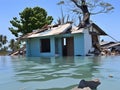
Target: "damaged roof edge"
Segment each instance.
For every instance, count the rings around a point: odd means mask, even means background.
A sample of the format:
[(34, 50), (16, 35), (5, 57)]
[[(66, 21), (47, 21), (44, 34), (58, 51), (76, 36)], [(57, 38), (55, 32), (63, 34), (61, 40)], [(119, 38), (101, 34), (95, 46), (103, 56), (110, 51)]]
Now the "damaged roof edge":
[[(68, 29), (72, 27), (72, 24), (71, 23), (67, 23), (65, 24), (53, 26), (48, 26), (47, 28), (41, 29), (36, 29), (38, 30), (33, 32), (26, 34), (28, 35), (24, 35), (23, 37), (20, 38), (23, 40), (29, 38), (40, 37), (44, 36), (48, 36), (62, 34), (66, 32), (67, 32)], [(100, 31), (100, 35), (109, 35), (103, 31), (99, 26), (94, 23), (91, 23), (91, 26), (97, 30), (98, 30), (99, 33)], [(83, 32), (82, 28), (81, 30), (73, 31), (71, 31), (71, 34), (78, 33), (82, 33)]]
[[(72, 27), (73, 26), (69, 23), (65, 24), (63, 24), (56, 27), (52, 27), (47, 29), (41, 32), (38, 28), (38, 31), (33, 32), (26, 35), (21, 38), (23, 39), (32, 38), (37, 37), (41, 37), (48, 36), (61, 34), (65, 33), (68, 29)], [(39, 33), (39, 31), (40, 31), (40, 32)]]
[(101, 35), (109, 35), (107, 33), (102, 30), (99, 26), (94, 23), (92, 23), (92, 26), (100, 32), (101, 32)]

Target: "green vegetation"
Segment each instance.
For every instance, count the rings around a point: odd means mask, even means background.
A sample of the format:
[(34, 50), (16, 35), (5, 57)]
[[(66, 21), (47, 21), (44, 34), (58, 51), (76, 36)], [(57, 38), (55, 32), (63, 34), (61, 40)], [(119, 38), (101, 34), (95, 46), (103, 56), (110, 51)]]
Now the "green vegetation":
[(46, 25), (51, 24), (53, 20), (52, 16), (47, 16), (47, 12), (42, 8), (39, 7), (29, 8), (28, 7), (26, 8), (20, 13), (19, 12), (20, 18), (19, 20), (17, 17), (13, 17), (13, 18), (14, 19), (9, 22), (11, 23), (13, 27), (10, 27), (9, 29), (12, 33), (14, 35), (17, 37), (19, 37), (21, 35), (26, 35), (28, 33), (32, 32), (33, 30), (41, 28)]
[[(36, 29), (42, 28), (43, 26), (51, 24), (53, 20), (52, 16), (47, 16), (47, 12), (42, 8), (39, 7), (29, 8), (28, 7), (26, 8), (20, 13), (19, 12), (20, 18), (19, 20), (17, 17), (13, 17), (13, 18), (14, 19), (9, 22), (11, 23), (13, 27), (10, 27), (9, 29), (13, 35), (17, 36), (15, 37), (20, 37), (22, 35), (26, 35), (26, 34), (31, 32)], [(0, 35), (0, 55), (7, 55), (9, 54), (9, 50), (8, 52), (9, 49), (12, 53), (20, 49), (20, 43), (21, 43), (19, 39), (17, 40), (12, 39), (9, 41), (7, 40), (7, 36)]]
[(7, 38), (7, 36), (0, 35), (0, 55), (2, 55), (6, 54), (6, 52), (8, 48), (6, 45), (8, 41)]
[(10, 42), (9, 47), (12, 51), (13, 52), (14, 52), (20, 49), (20, 41), (18, 41), (20, 40), (16, 41), (13, 39), (11, 39)]
[[(52, 23), (53, 19), (53, 17), (52, 16), (48, 16), (46, 11), (42, 8), (38, 7), (30, 8), (26, 7), (22, 12), (19, 13), (20, 18), (14, 17), (13, 18), (10, 22), (12, 25), (12, 27), (9, 27), (9, 29), (13, 35), (14, 35), (19, 38), (20, 37), (27, 34), (27, 33), (31, 33), (32, 31), (43, 27), (48, 25)], [(106, 13), (114, 9), (110, 3), (103, 2), (103, 0), (91, 0), (93, 1), (85, 0), (68, 0), (69, 2), (62, 0), (59, 3), (58, 1), (58, 5), (62, 5), (64, 4), (66, 7), (68, 3), (70, 12), (75, 13), (77, 16), (78, 14), (77, 20), (79, 20), (79, 25), (82, 24), (81, 21), (85, 24), (82, 25), (89, 24), (89, 19), (91, 15), (93, 15), (101, 13)], [(17, 40), (11, 39), (8, 43), (7, 36), (0, 35), (0, 55), (8, 54), (7, 53), (8, 49), (11, 49), (12, 52), (16, 51), (20, 49), (20, 41), (15, 41)], [(71, 17), (71, 13), (69, 14), (68, 15), (66, 19), (64, 15), (63, 17), (63, 13), (62, 6), (61, 6), (61, 10), (62, 18), (59, 18), (57, 23), (60, 24), (61, 24), (72, 21), (73, 22), (78, 22), (73, 19), (74, 17), (70, 20), (69, 21), (69, 17)], [(94, 13), (92, 12), (93, 10), (94, 12)], [(81, 19), (82, 17), (82, 21)]]
[[(8, 36), (0, 35), (0, 55), (8, 55), (10, 51), (14, 52), (15, 51), (19, 50), (20, 46), (19, 42), (14, 40), (15, 39), (11, 39), (10, 42), (8, 42), (7, 37)], [(12, 50), (9, 51), (8, 52), (8, 48)]]

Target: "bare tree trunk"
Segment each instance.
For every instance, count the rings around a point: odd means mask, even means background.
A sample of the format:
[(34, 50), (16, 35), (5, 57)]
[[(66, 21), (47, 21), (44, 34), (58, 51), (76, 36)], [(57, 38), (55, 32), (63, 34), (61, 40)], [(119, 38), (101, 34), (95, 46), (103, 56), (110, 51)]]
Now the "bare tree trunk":
[(90, 24), (89, 19), (90, 21), (90, 14), (88, 8), (86, 4), (86, 1), (84, 0), (80, 0), (82, 1), (82, 5), (81, 3), (80, 9), (81, 9), (83, 13), (83, 17), (82, 21), (79, 26), (79, 28), (85, 27)]
[(90, 22), (90, 14), (88, 8), (87, 4), (86, 6), (86, 1), (85, 0), (81, 0), (82, 4), (81, 2), (81, 6), (80, 4), (79, 6), (76, 0), (72, 0), (72, 1), (76, 6), (82, 10), (83, 14), (83, 18), (79, 25), (79, 28), (85, 27), (90, 24), (89, 20)]

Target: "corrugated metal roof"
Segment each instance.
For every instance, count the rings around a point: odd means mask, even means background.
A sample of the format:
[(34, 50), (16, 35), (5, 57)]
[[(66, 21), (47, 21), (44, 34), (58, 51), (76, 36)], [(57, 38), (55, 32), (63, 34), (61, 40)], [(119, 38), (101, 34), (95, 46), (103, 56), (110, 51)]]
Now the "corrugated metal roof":
[[(69, 32), (72, 34), (80, 33), (84, 33), (84, 29), (86, 28), (80, 28), (78, 31), (78, 27), (72, 27), (72, 24), (70, 23), (66, 23), (68, 24), (59, 25), (56, 27), (52, 27), (52, 26), (46, 29), (45, 27), (45, 30), (41, 29), (43, 30), (38, 29), (34, 31), (36, 32), (29, 33), (26, 35), (22, 37), (22, 39), (29, 38), (39, 37), (48, 36), (57, 35)], [(95, 29), (96, 27), (96, 29), (100, 34), (101, 35), (106, 35), (106, 33), (95, 24), (91, 24), (90, 26), (93, 26)], [(89, 28), (88, 26), (87, 28)]]
[(71, 33), (71, 34), (82, 33), (83, 33), (84, 29), (85, 28), (80, 28), (78, 31), (78, 27), (73, 27)]
[(57, 27), (52, 28), (52, 27), (49, 29), (43, 32), (38, 33), (34, 34), (31, 35), (26, 38), (40, 37), (47, 36), (48, 36), (61, 34), (66, 32), (72, 25), (70, 23), (66, 23), (68, 24), (60, 25)]

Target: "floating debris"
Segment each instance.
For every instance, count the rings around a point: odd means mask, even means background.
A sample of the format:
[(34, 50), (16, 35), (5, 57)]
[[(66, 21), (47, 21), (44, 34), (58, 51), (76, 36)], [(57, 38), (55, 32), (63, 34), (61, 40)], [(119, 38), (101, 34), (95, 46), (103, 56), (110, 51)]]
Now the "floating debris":
[(113, 76), (111, 75), (108, 76), (111, 78), (113, 78)]

